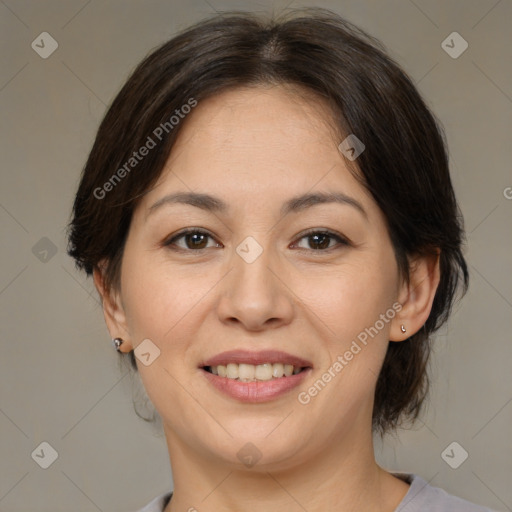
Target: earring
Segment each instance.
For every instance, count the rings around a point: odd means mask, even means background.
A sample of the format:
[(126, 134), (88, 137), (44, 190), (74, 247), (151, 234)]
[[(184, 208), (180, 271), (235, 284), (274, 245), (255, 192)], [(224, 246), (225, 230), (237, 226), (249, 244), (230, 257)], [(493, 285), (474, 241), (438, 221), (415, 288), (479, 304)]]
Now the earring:
[(402, 333), (406, 333), (406, 329), (404, 325), (402, 324), (400, 328)]
[(124, 341), (120, 338), (116, 338), (112, 340), (112, 342), (117, 351), (120, 352), (120, 347), (123, 342)]

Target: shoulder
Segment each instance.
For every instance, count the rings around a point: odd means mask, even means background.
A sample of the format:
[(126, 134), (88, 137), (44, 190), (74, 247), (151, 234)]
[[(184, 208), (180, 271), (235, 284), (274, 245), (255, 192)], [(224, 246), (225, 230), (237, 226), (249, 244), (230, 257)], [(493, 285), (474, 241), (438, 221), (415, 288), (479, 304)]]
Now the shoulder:
[[(450, 494), (440, 488), (432, 486), (418, 475), (402, 473), (392, 473), (410, 484), (410, 488), (394, 512), (422, 512), (426, 510), (430, 512), (495, 512), (489, 508), (472, 503)], [(172, 497), (172, 492), (167, 492), (158, 496), (137, 512), (163, 512)]]
[(169, 491), (158, 496), (153, 499), (152, 501), (142, 508), (135, 512), (163, 512), (165, 508), (168, 504), (172, 496), (172, 492)]
[(411, 485), (409, 490), (394, 512), (419, 512), (427, 510), (430, 512), (495, 512), (490, 509), (470, 502), (450, 494), (440, 488), (432, 486), (418, 475), (401, 473), (392, 473), (396, 476), (404, 480)]

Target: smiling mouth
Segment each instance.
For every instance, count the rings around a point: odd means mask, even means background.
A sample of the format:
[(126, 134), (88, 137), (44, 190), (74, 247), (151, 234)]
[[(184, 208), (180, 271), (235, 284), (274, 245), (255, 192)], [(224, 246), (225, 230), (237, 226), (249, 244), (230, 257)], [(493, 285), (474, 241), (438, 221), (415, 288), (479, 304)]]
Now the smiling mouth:
[(313, 366), (309, 361), (280, 351), (267, 350), (258, 352), (238, 351), (225, 352), (203, 362), (199, 367), (204, 378), (219, 392), (241, 403), (262, 403), (277, 400), (301, 384), (312, 372)]

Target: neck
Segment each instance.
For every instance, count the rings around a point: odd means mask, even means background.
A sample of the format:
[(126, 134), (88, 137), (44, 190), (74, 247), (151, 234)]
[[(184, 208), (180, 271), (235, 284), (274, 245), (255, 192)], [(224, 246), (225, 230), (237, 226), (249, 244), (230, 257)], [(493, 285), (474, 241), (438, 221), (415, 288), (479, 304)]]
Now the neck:
[(302, 510), (313, 512), (336, 510), (341, 512), (364, 511), (393, 512), (409, 488), (407, 484), (380, 468), (375, 461), (371, 431), (368, 437), (333, 439), (326, 446), (325, 450), (288, 466), (269, 464), (240, 469), (240, 465), (222, 463), (183, 443), (164, 427), (173, 471), (174, 489), (173, 496), (165, 512), (192, 511), (232, 512), (242, 510), (249, 512), (284, 512)]

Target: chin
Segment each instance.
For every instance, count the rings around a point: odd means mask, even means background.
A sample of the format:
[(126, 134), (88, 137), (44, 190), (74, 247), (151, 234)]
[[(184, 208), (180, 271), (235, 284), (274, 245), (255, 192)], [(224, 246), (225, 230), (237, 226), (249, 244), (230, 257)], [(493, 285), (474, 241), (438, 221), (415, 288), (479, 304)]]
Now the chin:
[(306, 453), (308, 449), (305, 436), (288, 436), (268, 434), (273, 430), (268, 428), (264, 434), (255, 430), (252, 436), (250, 427), (239, 435), (233, 434), (233, 438), (225, 439), (220, 445), (204, 447), (210, 450), (211, 456), (221, 461), (233, 470), (246, 470), (256, 472), (279, 471), (288, 469), (301, 464), (303, 460), (307, 459)]

